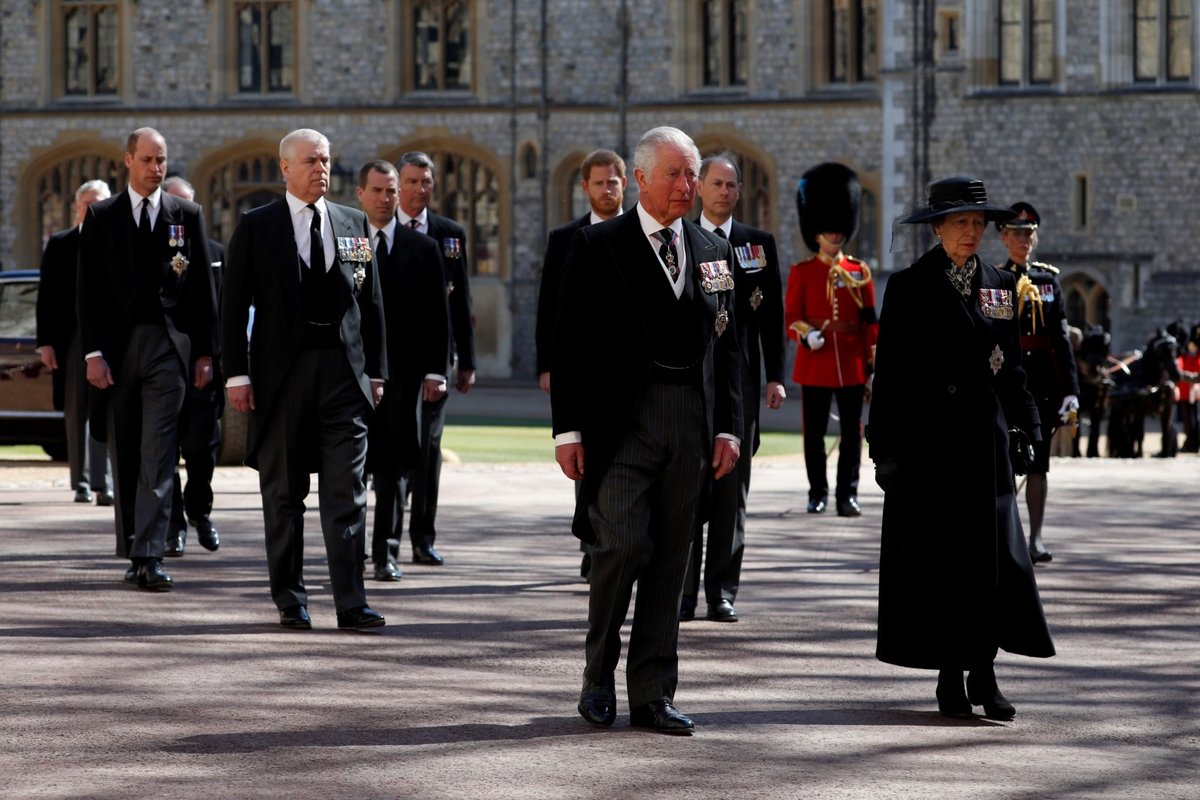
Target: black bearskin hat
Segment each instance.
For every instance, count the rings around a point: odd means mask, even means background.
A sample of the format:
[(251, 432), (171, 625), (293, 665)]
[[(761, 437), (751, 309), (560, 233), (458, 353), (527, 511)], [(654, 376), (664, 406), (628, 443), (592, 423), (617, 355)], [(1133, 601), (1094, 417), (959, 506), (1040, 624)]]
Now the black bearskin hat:
[(832, 162), (826, 162), (812, 168), (803, 175), (798, 185), (796, 198), (800, 229), (806, 245), (813, 253), (820, 250), (815, 236), (824, 232), (835, 232), (843, 234), (847, 240), (853, 238), (858, 228), (861, 199), (861, 186), (856, 172), (843, 164)]

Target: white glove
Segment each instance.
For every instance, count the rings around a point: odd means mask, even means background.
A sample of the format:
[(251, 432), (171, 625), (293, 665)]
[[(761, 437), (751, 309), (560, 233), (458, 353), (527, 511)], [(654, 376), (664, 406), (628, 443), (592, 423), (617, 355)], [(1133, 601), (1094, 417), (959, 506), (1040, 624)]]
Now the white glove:
[(1058, 411), (1061, 421), (1065, 423), (1069, 421), (1069, 416), (1071, 412), (1077, 412), (1079, 408), (1079, 402), (1076, 395), (1069, 395), (1064, 398), (1061, 408)]
[(810, 350), (815, 351), (824, 346), (825, 342), (825, 338), (820, 330), (814, 328), (807, 333), (805, 339)]

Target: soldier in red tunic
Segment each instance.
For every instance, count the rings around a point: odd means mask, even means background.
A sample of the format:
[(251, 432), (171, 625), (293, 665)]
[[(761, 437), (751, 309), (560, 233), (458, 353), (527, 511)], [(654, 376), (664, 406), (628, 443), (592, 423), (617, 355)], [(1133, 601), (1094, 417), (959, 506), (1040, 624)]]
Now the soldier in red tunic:
[(828, 505), (828, 487), (824, 442), (832, 400), (836, 400), (841, 432), (835, 494), (837, 514), (848, 517), (861, 515), (857, 494), (861, 456), (861, 416), (878, 333), (874, 288), (868, 264), (845, 254), (842, 248), (857, 231), (861, 190), (856, 172), (841, 164), (829, 162), (810, 169), (802, 178), (796, 195), (802, 237), (815, 257), (792, 266), (786, 287), (785, 318), (789, 336), (799, 342), (793, 377), (801, 389), (804, 448), (809, 484), (807, 513), (822, 513)]

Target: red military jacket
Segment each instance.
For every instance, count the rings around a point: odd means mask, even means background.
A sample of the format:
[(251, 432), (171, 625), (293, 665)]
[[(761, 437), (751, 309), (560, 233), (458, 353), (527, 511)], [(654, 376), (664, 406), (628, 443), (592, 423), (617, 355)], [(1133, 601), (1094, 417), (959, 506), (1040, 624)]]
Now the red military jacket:
[[(785, 306), (785, 321), (789, 336), (800, 343), (794, 367), (793, 380), (802, 386), (839, 387), (865, 384), (874, 355), (878, 332), (874, 287), (869, 266), (861, 260), (843, 255), (835, 260), (818, 253), (813, 259), (792, 265), (788, 279)], [(809, 349), (805, 336), (814, 328), (823, 331), (826, 345), (815, 351)]]

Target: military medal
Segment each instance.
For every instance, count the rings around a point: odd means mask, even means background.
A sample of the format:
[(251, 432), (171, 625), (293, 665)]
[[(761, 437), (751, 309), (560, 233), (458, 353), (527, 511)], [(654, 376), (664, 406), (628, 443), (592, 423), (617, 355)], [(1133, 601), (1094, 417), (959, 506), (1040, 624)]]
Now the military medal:
[(747, 244), (733, 248), (739, 266), (745, 273), (753, 273), (762, 270), (767, 265), (765, 251), (762, 245)]
[(353, 273), (353, 277), (355, 285), (355, 291), (360, 290), (365, 280), (366, 274), (365, 268), (361, 263), (356, 265)]
[(183, 247), (184, 243), (184, 226), (180, 225), (168, 225), (168, 245), (171, 247)]
[(447, 281), (447, 297), (455, 290), (455, 286), (453, 281)]
[(443, 254), (445, 258), (458, 259), (461, 254), (461, 241), (456, 238), (449, 237), (443, 239)]
[(753, 311), (757, 311), (764, 297), (761, 287), (756, 286), (750, 298), (749, 303)]
[(171, 267), (177, 276), (183, 276), (186, 271), (189, 264), (188, 260), (181, 252), (177, 252), (170, 262)]
[(1009, 290), (985, 288), (979, 288), (979, 295), (980, 310), (983, 316), (990, 319), (1008, 320), (1013, 319), (1012, 294)]
[(711, 294), (720, 291), (731, 291), (734, 287), (734, 280), (727, 261), (723, 260), (704, 262), (699, 265), (702, 278), (702, 287), (706, 293)]
[(995, 345), (989, 359), (989, 364), (994, 375), (999, 372), (1005, 360), (1004, 355), (999, 345)]
[(723, 308), (718, 311), (715, 322), (715, 327), (719, 338), (724, 332), (728, 325), (728, 312)]

